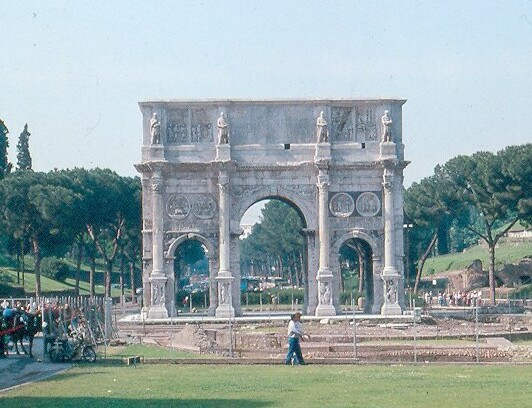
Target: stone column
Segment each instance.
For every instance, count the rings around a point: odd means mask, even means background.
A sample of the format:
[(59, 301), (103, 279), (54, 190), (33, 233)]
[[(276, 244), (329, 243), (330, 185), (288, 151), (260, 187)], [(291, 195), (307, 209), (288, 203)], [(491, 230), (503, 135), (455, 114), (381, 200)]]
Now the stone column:
[(233, 278), (230, 269), (230, 222), (229, 179), (227, 171), (220, 171), (218, 184), (219, 190), (219, 269), (217, 278), (218, 284), (218, 306), (216, 309), (216, 317), (228, 318), (234, 316), (234, 309), (232, 305), (232, 284)]
[(151, 303), (148, 312), (148, 318), (153, 319), (168, 318), (168, 313), (165, 305), (166, 301), (165, 296), (167, 278), (164, 273), (164, 248), (163, 244), (164, 234), (164, 227), (163, 182), (163, 178), (160, 169), (156, 169), (153, 174), (151, 181), (152, 191), (152, 272), (149, 279), (151, 288)]
[(330, 244), (329, 229), (328, 194), (330, 185), (329, 176), (326, 170), (320, 168), (318, 176), (318, 194), (319, 250), (319, 266), (317, 275), (318, 289), (318, 305), (315, 312), (315, 316), (328, 316), (335, 315), (336, 313), (333, 303), (332, 293), (333, 289), (333, 275), (330, 266)]
[(381, 315), (401, 315), (402, 311), (398, 301), (398, 285), (400, 277), (396, 269), (395, 248), (394, 205), (393, 193), (394, 177), (394, 169), (389, 167), (385, 167), (383, 177), (384, 207), (384, 224), (385, 228), (384, 233), (384, 268), (381, 276), (384, 286), (384, 302), (381, 311)]

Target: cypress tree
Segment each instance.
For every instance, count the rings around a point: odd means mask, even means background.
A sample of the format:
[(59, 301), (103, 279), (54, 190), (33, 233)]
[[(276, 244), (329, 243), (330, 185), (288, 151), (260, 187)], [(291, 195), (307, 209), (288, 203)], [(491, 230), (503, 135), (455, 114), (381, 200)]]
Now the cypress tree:
[(0, 118), (0, 179), (3, 179), (6, 174), (10, 173), (12, 166), (8, 159), (8, 151), (9, 143), (7, 135), (9, 132), (4, 122)]
[(31, 135), (28, 131), (28, 126), (26, 123), (23, 131), (20, 135), (19, 140), (17, 144), (17, 151), (18, 149), (17, 158), (17, 162), (18, 170), (32, 170), (32, 161), (29, 149), (29, 136)]

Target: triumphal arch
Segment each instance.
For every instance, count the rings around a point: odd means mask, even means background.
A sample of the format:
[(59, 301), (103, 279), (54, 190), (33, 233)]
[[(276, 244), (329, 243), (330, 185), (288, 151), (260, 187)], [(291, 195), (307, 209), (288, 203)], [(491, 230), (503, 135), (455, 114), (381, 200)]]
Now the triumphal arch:
[(243, 214), (253, 204), (266, 198), (277, 198), (292, 204), (301, 215), (305, 225), (304, 234), (307, 244), (307, 274), (304, 313), (319, 316), (335, 315), (341, 312), (339, 251), (343, 244), (355, 240), (369, 257), (370, 270), (366, 306), (366, 312), (390, 315), (401, 314), (404, 304), (403, 239), (403, 170), (406, 165), (402, 140), (402, 106), (406, 100), (388, 99), (364, 100), (342, 99), (317, 100), (210, 100), (148, 101), (139, 103), (143, 116), (142, 162), (135, 166), (142, 176), (143, 234), (143, 279), (145, 312), (148, 318), (165, 318), (175, 313), (175, 282), (173, 262), (176, 250), (185, 241), (192, 239), (202, 242), (209, 260), (210, 282), (210, 315), (221, 317), (241, 316), (239, 237), (242, 233), (240, 222)]

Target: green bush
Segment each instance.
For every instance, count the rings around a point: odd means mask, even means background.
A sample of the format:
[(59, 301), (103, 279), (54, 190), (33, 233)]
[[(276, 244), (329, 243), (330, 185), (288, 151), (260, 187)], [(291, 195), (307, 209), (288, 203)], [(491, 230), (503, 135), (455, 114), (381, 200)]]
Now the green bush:
[[(341, 291), (339, 295), (339, 301), (340, 305), (351, 305), (351, 300), (352, 292), (350, 291)], [(360, 296), (364, 296), (364, 295), (355, 290), (354, 295), (355, 305), (357, 305), (358, 299)]]
[[(263, 304), (273, 304), (271, 303), (289, 305), (292, 303), (292, 299), (299, 304), (303, 304), (304, 300), (304, 289), (281, 289), (274, 288), (263, 291), (262, 296), (262, 300)], [(260, 304), (260, 292), (250, 291), (241, 294), (241, 301), (242, 305), (256, 305)]]
[(203, 308), (206, 302), (208, 308), (210, 299), (208, 291), (199, 291), (192, 293), (181, 289), (176, 292), (175, 299), (175, 309), (186, 309), (190, 307), (190, 299), (184, 306), (183, 301), (185, 297), (192, 298), (192, 308)]
[(52, 279), (59, 281), (63, 281), (70, 276), (70, 269), (68, 264), (64, 261), (58, 258), (54, 257), (48, 257), (42, 259), (41, 266), (41, 274)]

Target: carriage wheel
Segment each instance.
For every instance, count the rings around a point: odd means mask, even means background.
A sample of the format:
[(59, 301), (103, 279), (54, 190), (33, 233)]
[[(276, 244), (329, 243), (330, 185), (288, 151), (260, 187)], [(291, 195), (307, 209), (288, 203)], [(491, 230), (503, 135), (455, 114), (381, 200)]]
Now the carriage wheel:
[(96, 361), (96, 353), (92, 347), (91, 346), (87, 346), (83, 348), (83, 350), (82, 355), (84, 360), (92, 363)]

